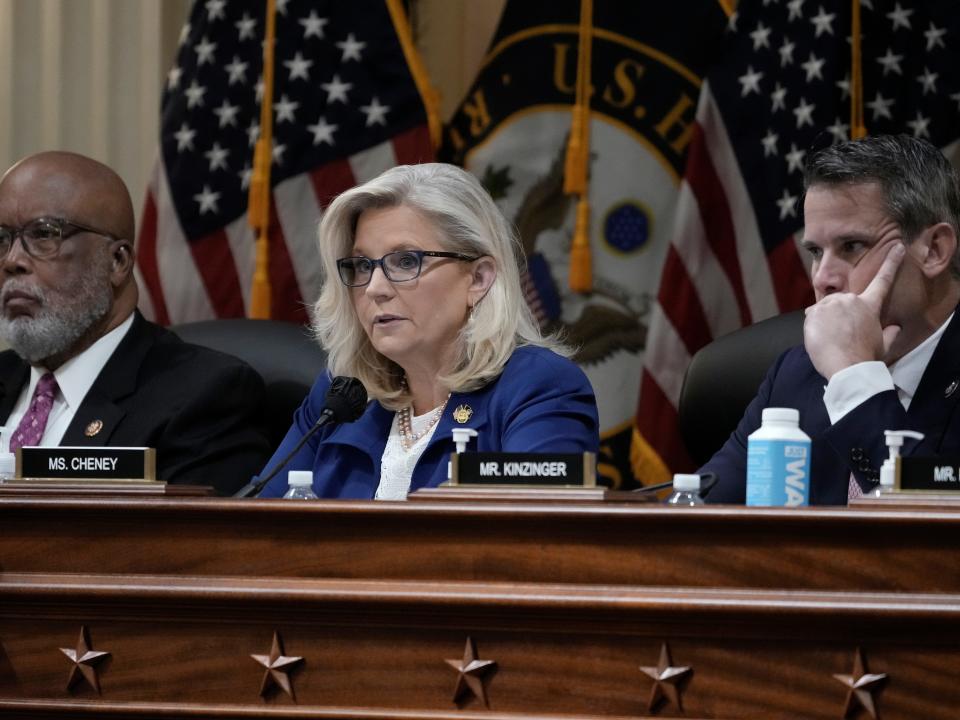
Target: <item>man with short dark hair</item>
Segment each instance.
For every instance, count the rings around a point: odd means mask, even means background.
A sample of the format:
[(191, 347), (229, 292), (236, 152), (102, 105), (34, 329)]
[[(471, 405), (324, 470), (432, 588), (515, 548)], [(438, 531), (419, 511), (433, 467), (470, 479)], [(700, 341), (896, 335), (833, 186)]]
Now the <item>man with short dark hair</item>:
[(746, 439), (759, 425), (763, 407), (791, 407), (799, 409), (801, 427), (812, 439), (810, 504), (841, 504), (875, 487), (886, 452), (884, 430), (913, 429), (926, 435), (924, 441), (908, 440), (902, 453), (931, 455), (960, 453), (960, 416), (955, 412), (960, 395), (960, 321), (955, 312), (960, 299), (958, 240), (960, 236), (960, 188), (956, 172), (940, 151), (928, 143), (906, 136), (878, 136), (836, 145), (813, 155), (805, 171), (804, 228), (803, 245), (812, 258), (812, 279), (817, 302), (806, 310), (803, 346), (791, 349), (775, 362), (735, 432), (719, 452), (700, 470), (716, 472), (720, 481), (708, 498), (714, 502), (745, 502)]
[(138, 290), (134, 274), (134, 221), (131, 201), (124, 183), (111, 169), (89, 158), (66, 152), (44, 152), (19, 161), (0, 180), (0, 335), (13, 349), (0, 354), (0, 423), (5, 423), (11, 449), (27, 445), (143, 446), (156, 448), (158, 479), (176, 483), (210, 484), (223, 494), (242, 486), (267, 458), (270, 449), (257, 427), (256, 413), (263, 400), (263, 381), (251, 368), (230, 356), (181, 342), (174, 334), (145, 320), (136, 309)]

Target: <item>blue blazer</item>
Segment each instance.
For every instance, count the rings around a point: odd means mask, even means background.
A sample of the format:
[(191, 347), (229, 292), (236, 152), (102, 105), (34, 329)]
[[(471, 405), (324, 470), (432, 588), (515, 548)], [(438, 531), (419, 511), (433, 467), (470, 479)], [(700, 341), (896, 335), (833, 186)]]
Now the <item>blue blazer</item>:
[[(597, 452), (599, 445), (598, 417), (595, 397), (588, 379), (578, 366), (548, 349), (527, 346), (516, 349), (498, 379), (473, 392), (452, 394), (434, 433), (415, 467), (409, 491), (436, 486), (446, 481), (449, 455), (455, 450), (450, 431), (456, 426), (476, 429), (479, 435), (468, 444), (468, 450), (487, 452)], [(373, 401), (357, 421), (324, 428), (314, 435), (288, 464), (286, 470), (313, 469), (315, 493), (322, 498), (372, 499), (380, 482), (380, 463), (395, 413)], [(326, 373), (317, 380), (301, 407), (296, 411), (292, 427), (263, 472), (281, 461), (319, 417), (331, 379)], [(281, 497), (287, 490), (287, 472), (282, 470), (263, 490), (260, 497)], [(454, 421), (453, 413), (459, 406), (468, 406), (474, 413), (464, 425)]]
[(715, 472), (719, 480), (706, 499), (716, 503), (745, 503), (747, 437), (760, 426), (762, 409), (766, 407), (791, 407), (799, 410), (801, 428), (812, 438), (810, 501), (812, 505), (846, 505), (850, 473), (865, 491), (872, 489), (879, 478), (879, 469), (888, 454), (883, 430), (915, 430), (925, 434), (924, 441), (907, 439), (901, 451), (903, 455), (931, 456), (960, 454), (960, 415), (956, 412), (960, 391), (960, 312), (956, 312), (935, 350), (907, 411), (903, 407), (895, 390), (879, 393), (852, 410), (832, 427), (822, 399), (827, 380), (817, 373), (803, 346), (791, 348), (779, 358), (768, 372), (755, 398), (750, 404), (737, 428), (724, 445), (699, 472)]

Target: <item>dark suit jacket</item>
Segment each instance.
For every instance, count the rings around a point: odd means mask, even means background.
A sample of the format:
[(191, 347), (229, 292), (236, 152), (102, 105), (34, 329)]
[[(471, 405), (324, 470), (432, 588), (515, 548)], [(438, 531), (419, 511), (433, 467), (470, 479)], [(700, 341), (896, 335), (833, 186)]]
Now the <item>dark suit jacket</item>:
[[(78, 409), (61, 442), (63, 446), (143, 446), (156, 448), (158, 478), (173, 483), (210, 484), (221, 494), (228, 494), (243, 486), (269, 456), (268, 442), (258, 427), (258, 411), (262, 404), (264, 388), (262, 379), (252, 368), (231, 356), (186, 343), (171, 332), (145, 320), (137, 311), (132, 325), (100, 373)], [(0, 352), (0, 424), (6, 421), (29, 375), (30, 366), (12, 351)], [(85, 428), (96, 419), (104, 424), (96, 436), (86, 437)]]
[(925, 371), (908, 411), (904, 410), (895, 389), (875, 395), (847, 414), (832, 427), (822, 399), (827, 380), (818, 374), (804, 348), (800, 345), (785, 352), (771, 368), (737, 428), (722, 448), (699, 472), (715, 472), (719, 480), (707, 498), (710, 502), (745, 503), (747, 437), (760, 426), (762, 409), (766, 407), (790, 407), (799, 409), (801, 427), (812, 439), (810, 504), (846, 504), (851, 471), (864, 491), (873, 488), (878, 480), (880, 466), (888, 454), (883, 430), (915, 430), (925, 434), (924, 441), (906, 439), (902, 455), (926, 456), (960, 454), (960, 415), (956, 412), (960, 399), (960, 312), (956, 312), (946, 330)]

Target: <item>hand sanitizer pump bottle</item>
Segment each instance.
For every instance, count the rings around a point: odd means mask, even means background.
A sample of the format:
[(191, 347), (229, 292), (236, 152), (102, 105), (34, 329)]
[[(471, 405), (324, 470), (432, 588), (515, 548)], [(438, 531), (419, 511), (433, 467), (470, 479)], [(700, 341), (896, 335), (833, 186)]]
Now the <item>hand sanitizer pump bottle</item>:
[[(465, 452), (470, 439), (475, 438), (479, 435), (476, 430), (469, 428), (454, 428), (451, 430), (452, 438), (455, 444), (457, 454), (461, 454)], [(447, 481), (452, 480), (452, 463), (448, 460), (447, 469)]]
[(869, 495), (873, 497), (879, 497), (889, 493), (894, 489), (896, 473), (896, 461), (900, 454), (900, 450), (906, 438), (923, 439), (924, 435), (920, 432), (905, 430), (897, 431), (886, 430), (884, 434), (888, 452), (888, 457), (881, 466), (879, 485)]

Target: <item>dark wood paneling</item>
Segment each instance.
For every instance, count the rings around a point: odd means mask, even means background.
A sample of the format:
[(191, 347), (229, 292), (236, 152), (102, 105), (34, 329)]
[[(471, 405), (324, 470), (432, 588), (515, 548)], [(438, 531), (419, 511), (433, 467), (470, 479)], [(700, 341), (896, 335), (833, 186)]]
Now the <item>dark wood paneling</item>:
[[(0, 505), (0, 714), (16, 717), (288, 717), (415, 718), (646, 717), (653, 682), (639, 667), (657, 665), (663, 643), (668, 644), (674, 665), (694, 668), (681, 693), (685, 718), (842, 718), (847, 691), (834, 674), (851, 674), (857, 649), (862, 647), (870, 672), (889, 676), (876, 698), (884, 718), (955, 718), (960, 707), (960, 551), (956, 550), (960, 515), (948, 510), (759, 510), (735, 508), (679, 509), (630, 505), (470, 503), (308, 503), (146, 499), (90, 500), (7, 498)], [(498, 663), (486, 682), (489, 710), (473, 698), (457, 707), (452, 700), (457, 674), (444, 660), (462, 658), (467, 637), (474, 639), (480, 657)], [(305, 659), (291, 674), (297, 700), (277, 691), (259, 697), (264, 668), (249, 656), (269, 653), (274, 631), (281, 635), (285, 654)], [(66, 690), (71, 663), (59, 648), (75, 648), (81, 627), (87, 627), (93, 648), (111, 653), (99, 667), (101, 696), (81, 682)], [(654, 716), (677, 716), (678, 708), (666, 703)]]

